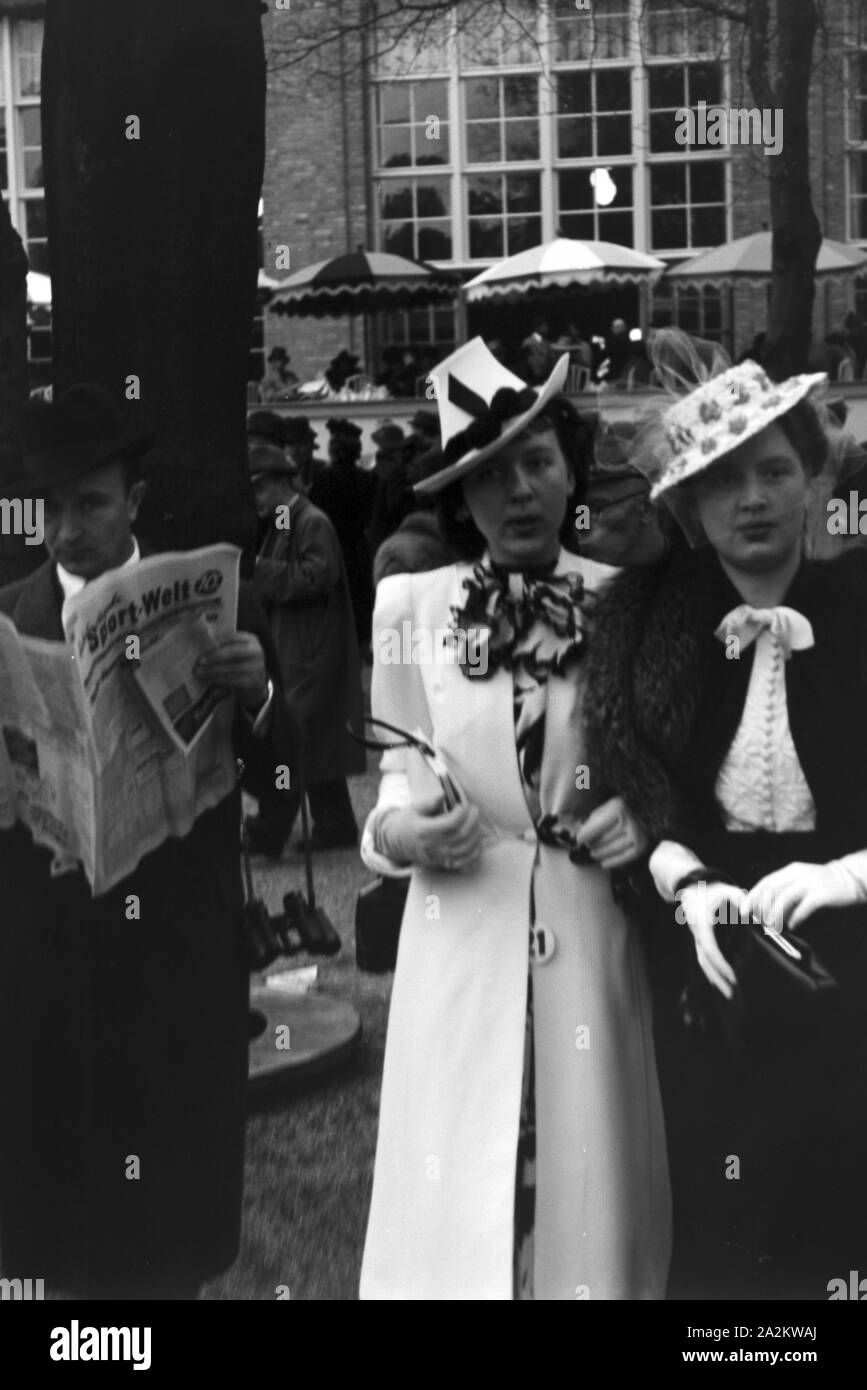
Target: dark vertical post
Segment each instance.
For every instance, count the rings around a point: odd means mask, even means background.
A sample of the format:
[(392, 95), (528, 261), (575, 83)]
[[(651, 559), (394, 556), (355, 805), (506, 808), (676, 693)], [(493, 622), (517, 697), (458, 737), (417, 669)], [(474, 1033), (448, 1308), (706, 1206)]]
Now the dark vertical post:
[(48, 0), (43, 61), (43, 138), (48, 229), (53, 289), (55, 393), (80, 379), (102, 382), (122, 406), (131, 429), (153, 429), (159, 442), (151, 458), (151, 484), (141, 525), (146, 539), (159, 548), (186, 548), (221, 539), (247, 544), (255, 533), (255, 517), (246, 473), (245, 426), (246, 381), (257, 280), (257, 211), (264, 161), (265, 71), (259, 0)]

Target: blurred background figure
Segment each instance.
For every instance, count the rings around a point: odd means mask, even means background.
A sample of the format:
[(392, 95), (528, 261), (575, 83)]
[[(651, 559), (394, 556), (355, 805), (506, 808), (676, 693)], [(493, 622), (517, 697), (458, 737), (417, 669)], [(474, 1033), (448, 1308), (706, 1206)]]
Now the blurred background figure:
[(321, 472), (312, 485), (309, 496), (312, 503), (327, 515), (335, 529), (341, 548), (349, 582), (358, 640), (364, 654), (369, 655), (373, 595), (370, 558), (366, 532), (372, 518), (377, 488), (376, 478), (358, 467), (361, 454), (361, 430), (353, 421), (333, 416), (328, 421), (330, 467)]
[(308, 496), (315, 479), (328, 468), (327, 461), (314, 455), (316, 436), (306, 416), (296, 416), (283, 419), (283, 441), (287, 455), (296, 465), (298, 477), (296, 485), (301, 493)]
[(591, 371), (594, 365), (592, 345), (584, 336), (580, 328), (574, 321), (570, 321), (562, 335), (552, 346), (554, 354), (559, 354), (565, 351), (570, 354), (570, 366), (585, 366)]
[[(278, 655), (287, 701), (302, 730), (301, 752), (306, 788), (313, 822), (312, 843), (316, 849), (356, 845), (357, 828), (346, 781), (347, 776), (365, 771), (365, 754), (346, 732), (347, 721), (360, 728), (362, 697), (359, 656), (348, 581), (337, 536), (328, 518), (298, 491), (296, 465), (274, 444), (259, 444), (250, 449), (250, 470), (257, 510), (264, 529), (254, 572), (254, 588), (268, 618)], [(300, 807), (301, 787), (297, 769), (292, 769), (292, 788), (279, 791), (275, 785), (259, 799), (259, 814), (246, 820), (253, 850), (279, 857)]]
[(856, 369), (855, 374), (857, 378), (861, 377), (867, 364), (867, 324), (857, 312), (853, 310), (847, 313), (844, 320), (844, 328), (847, 339), (855, 355), (856, 361)]
[(612, 321), (605, 343), (605, 358), (599, 368), (599, 376), (609, 382), (620, 380), (625, 376), (632, 347), (627, 322), (621, 318), (616, 318)]
[(540, 385), (546, 381), (554, 365), (554, 355), (550, 342), (535, 329), (521, 344), (521, 362), (518, 372), (529, 385)]
[(657, 508), (650, 500), (650, 484), (648, 478), (624, 461), (605, 467), (594, 466), (589, 473), (585, 500), (589, 513), (589, 528), (578, 531), (578, 548), (581, 555), (615, 567), (627, 567), (647, 565), (660, 558), (669, 546), (669, 514)]
[(377, 487), (373, 511), (368, 531), (368, 541), (371, 556), (386, 537), (396, 530), (410, 506), (405, 464), (408, 439), (400, 426), (390, 420), (384, 420), (371, 436), (376, 447), (375, 462), (370, 474), (375, 478)]
[(293, 399), (297, 394), (299, 378), (289, 367), (290, 357), (285, 348), (276, 345), (268, 355), (266, 373), (260, 385), (260, 398), (263, 403)]
[(339, 392), (349, 380), (361, 373), (361, 364), (357, 355), (343, 348), (332, 360), (324, 374), (327, 382), (332, 391)]

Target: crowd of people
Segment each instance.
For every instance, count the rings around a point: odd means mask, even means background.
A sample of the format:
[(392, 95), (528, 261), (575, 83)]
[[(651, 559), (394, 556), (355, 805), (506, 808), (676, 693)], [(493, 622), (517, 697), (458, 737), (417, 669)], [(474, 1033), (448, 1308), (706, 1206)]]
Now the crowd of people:
[[(437, 406), (375, 430), (375, 467), (361, 469), (361, 428), (345, 415), (327, 420), (328, 459), (317, 457), (310, 420), (256, 408), (247, 419), (249, 473), (260, 524), (253, 579), (241, 589), (237, 632), (200, 659), (201, 678), (234, 692), (231, 746), (259, 811), (246, 819), (253, 850), (279, 858), (306, 795), (317, 849), (359, 849), (370, 871), (406, 884), (384, 1066), (373, 1188), (360, 1279), (362, 1299), (661, 1299), (666, 1297), (826, 1299), (829, 1282), (860, 1266), (867, 1237), (864, 996), (867, 985), (867, 561), (861, 543), (814, 546), (828, 496), (863, 478), (864, 457), (823, 399), (823, 372), (774, 382), (751, 356), (732, 367), (718, 348), (670, 331), (656, 336), (649, 365), (661, 390), (625, 423), (583, 416), (564, 393), (570, 367), (590, 349), (574, 324), (546, 359), (534, 340), (522, 385), (479, 337), (436, 364)], [(242, 1205), (247, 978), (240, 926), (239, 789), (147, 855), (125, 881), (95, 898), (79, 866), (62, 873), (21, 822), (0, 831), (5, 912), (0, 933), (0, 1235), (4, 1266), (90, 1298), (190, 1298), (237, 1255)], [(88, 384), (26, 410), (22, 488), (45, 499), (47, 563), (30, 578), (0, 592), (0, 608), (25, 635), (62, 642), (64, 602), (103, 573), (142, 560), (135, 532), (149, 441), (126, 438), (110, 397)], [(372, 661), (371, 714), (407, 736), (383, 753), (377, 805), (359, 828), (347, 781), (362, 771), (363, 660)], [(607, 360), (619, 373), (635, 346), (615, 322)], [(130, 898), (147, 906), (147, 931), (122, 930)], [(395, 660), (404, 632), (435, 639)], [(129, 1181), (129, 1159), (139, 1157), (146, 1181)], [(297, 775), (288, 789), (273, 774), (290, 763)]]

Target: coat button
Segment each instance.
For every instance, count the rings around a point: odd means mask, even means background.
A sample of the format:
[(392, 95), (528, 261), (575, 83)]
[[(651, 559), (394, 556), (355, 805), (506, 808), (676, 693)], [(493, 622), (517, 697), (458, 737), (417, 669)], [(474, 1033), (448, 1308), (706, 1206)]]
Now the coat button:
[(552, 959), (556, 947), (556, 940), (552, 929), (544, 924), (536, 923), (530, 927), (530, 962), (535, 965), (545, 965)]

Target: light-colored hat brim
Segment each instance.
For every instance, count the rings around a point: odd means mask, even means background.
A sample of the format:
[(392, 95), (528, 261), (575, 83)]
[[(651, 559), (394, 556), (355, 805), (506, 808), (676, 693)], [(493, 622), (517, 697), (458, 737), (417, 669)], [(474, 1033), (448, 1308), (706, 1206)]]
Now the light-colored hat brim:
[(535, 416), (539, 414), (552, 398), (563, 391), (569, 367), (569, 354), (562, 354), (544, 385), (538, 389), (537, 399), (531, 408), (506, 422), (498, 438), (482, 448), (473, 450), (455, 462), (414, 485), (414, 492), (430, 495), (436, 494), (454, 482), (460, 480), (522, 433)]
[(828, 381), (826, 373), (796, 375), (781, 383), (774, 383), (766, 401), (758, 401), (756, 407), (742, 413), (745, 417), (745, 426), (735, 434), (726, 427), (726, 422), (715, 422), (705, 435), (702, 443), (679, 455), (676, 467), (666, 464), (652, 487), (650, 497), (653, 502), (685, 485), (773, 423)]

